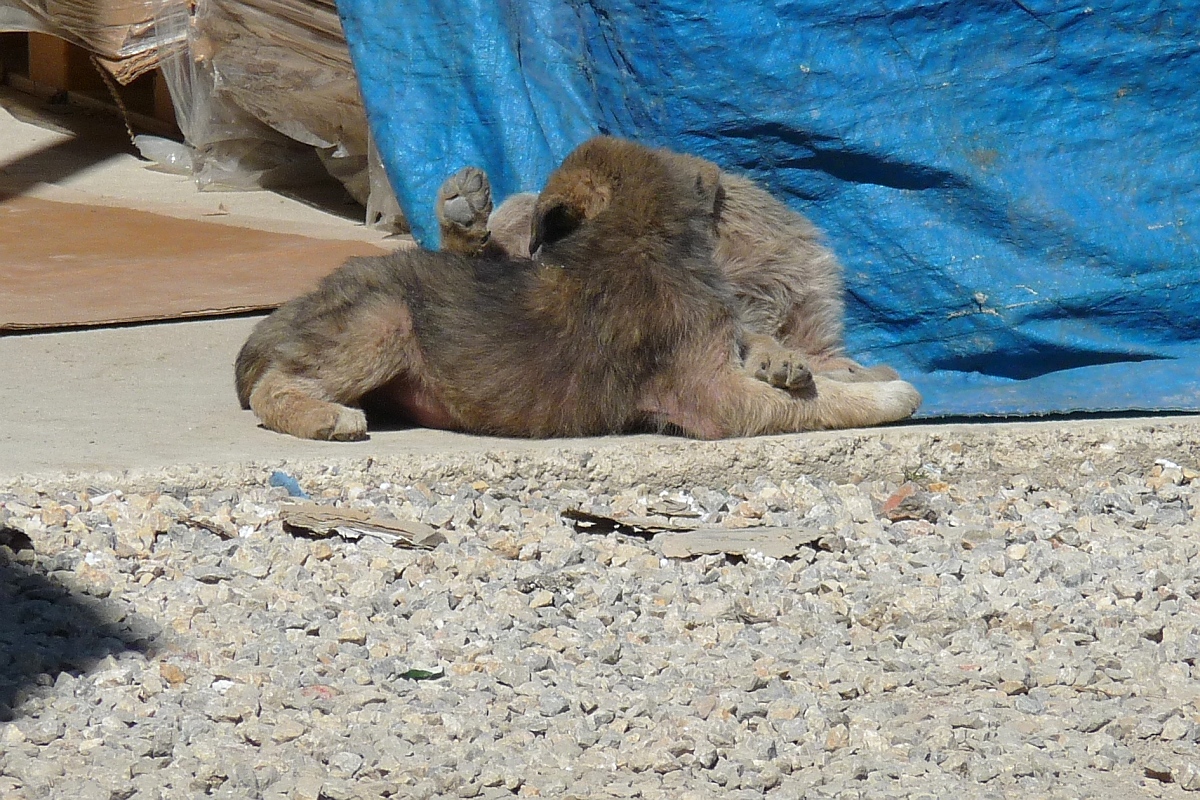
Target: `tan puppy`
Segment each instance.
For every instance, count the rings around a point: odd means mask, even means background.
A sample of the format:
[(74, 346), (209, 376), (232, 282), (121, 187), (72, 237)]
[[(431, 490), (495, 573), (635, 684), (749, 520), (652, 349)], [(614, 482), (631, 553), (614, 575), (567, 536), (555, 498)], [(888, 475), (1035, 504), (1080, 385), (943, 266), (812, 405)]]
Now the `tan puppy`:
[[(757, 344), (742, 321), (745, 314), (726, 270), (716, 265), (726, 177), (712, 164), (616, 139), (597, 138), (576, 149), (552, 176), (531, 210), (529, 239), (536, 258), (493, 255), (480, 195), (487, 183), (460, 172), (439, 198), (445, 251), (409, 251), (349, 261), (312, 292), (285, 305), (255, 327), (235, 366), (239, 399), (269, 428), (306, 438), (355, 439), (366, 435), (363, 405), (381, 408), (421, 425), (481, 433), (542, 437), (673, 429), (695, 437), (710, 438), (868, 425), (903, 419), (919, 406), (919, 393), (903, 380), (846, 382), (790, 365), (802, 358), (768, 339), (767, 383), (746, 371), (745, 356)], [(831, 369), (846, 370), (839, 353), (829, 355)]]
[[(812, 224), (747, 178), (721, 171), (714, 262), (730, 284), (746, 334), (746, 365), (755, 375), (778, 386), (797, 388), (807, 370), (846, 381), (890, 381), (900, 378), (891, 367), (864, 368), (845, 355), (843, 329), (844, 317), (842, 267)], [(537, 194), (525, 193), (509, 196), (494, 212), (486, 175), (476, 168), (466, 168), (445, 182), (437, 199), (444, 249), (469, 255), (504, 254), (515, 257), (530, 257), (530, 239)], [(661, 158), (675, 160), (682, 169), (720, 169), (708, 161), (659, 149)]]

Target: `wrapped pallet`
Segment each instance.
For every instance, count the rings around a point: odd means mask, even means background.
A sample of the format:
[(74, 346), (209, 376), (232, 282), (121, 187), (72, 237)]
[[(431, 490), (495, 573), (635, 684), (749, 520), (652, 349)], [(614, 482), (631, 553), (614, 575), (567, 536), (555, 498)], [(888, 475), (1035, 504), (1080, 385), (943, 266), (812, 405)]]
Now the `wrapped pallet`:
[(164, 4), (157, 20), (160, 43), (183, 43), (163, 58), (162, 65), (181, 129), (192, 152), (192, 168), (200, 189), (223, 190), (283, 187), (305, 182), (326, 170), (340, 180), (353, 198), (367, 207), (369, 224), (394, 230), (406, 229), (377, 156), (372, 163), (367, 123), (353, 68), (334, 4), (325, 0), (201, 0), (192, 8)]
[(143, 154), (162, 169), (194, 175), (199, 189), (219, 191), (293, 187), (334, 175), (354, 199), (366, 207), (368, 224), (394, 231), (408, 230), (378, 158), (374, 156), (353, 67), (333, 0), (73, 0), (0, 0), (0, 30), (48, 33), (93, 53), (103, 68), (124, 84), (156, 66), (162, 70), (185, 145), (142, 135), (134, 140)]

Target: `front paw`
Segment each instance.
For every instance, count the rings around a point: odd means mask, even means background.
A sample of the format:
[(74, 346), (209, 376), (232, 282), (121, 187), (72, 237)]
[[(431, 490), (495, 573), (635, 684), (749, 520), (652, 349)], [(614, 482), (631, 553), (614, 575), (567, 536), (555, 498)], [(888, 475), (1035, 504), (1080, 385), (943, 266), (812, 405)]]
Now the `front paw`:
[(798, 351), (786, 349), (773, 340), (761, 338), (753, 342), (745, 358), (745, 369), (757, 379), (777, 388), (793, 392), (809, 391), (813, 386), (813, 375), (803, 354)]
[(357, 408), (339, 407), (331, 427), (326, 428), (324, 438), (333, 441), (359, 441), (367, 438), (367, 420), (364, 412)]
[(489, 238), (488, 219), (493, 207), (489, 181), (485, 173), (476, 167), (466, 167), (446, 180), (439, 190), (436, 205), (436, 212), (442, 231), (445, 248), (448, 244), (452, 250), (468, 251), (482, 248)]

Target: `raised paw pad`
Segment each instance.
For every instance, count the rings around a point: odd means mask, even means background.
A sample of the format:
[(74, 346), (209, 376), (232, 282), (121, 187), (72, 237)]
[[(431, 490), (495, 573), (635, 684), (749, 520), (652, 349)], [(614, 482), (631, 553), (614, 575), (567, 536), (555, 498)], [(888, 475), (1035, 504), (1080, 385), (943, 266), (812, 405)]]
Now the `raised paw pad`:
[(444, 215), (446, 219), (464, 226), (469, 226), (475, 219), (476, 211), (465, 197), (457, 196), (446, 201), (443, 207), (444, 211)]

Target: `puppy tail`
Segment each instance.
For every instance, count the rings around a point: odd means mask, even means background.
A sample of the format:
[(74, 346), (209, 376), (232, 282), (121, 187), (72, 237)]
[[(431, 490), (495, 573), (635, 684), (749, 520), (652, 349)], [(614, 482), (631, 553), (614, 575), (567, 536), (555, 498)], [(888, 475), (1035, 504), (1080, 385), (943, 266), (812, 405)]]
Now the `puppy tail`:
[(250, 409), (250, 396), (267, 368), (269, 361), (256, 345), (253, 335), (240, 350), (235, 363), (235, 384), (238, 400), (242, 409)]

